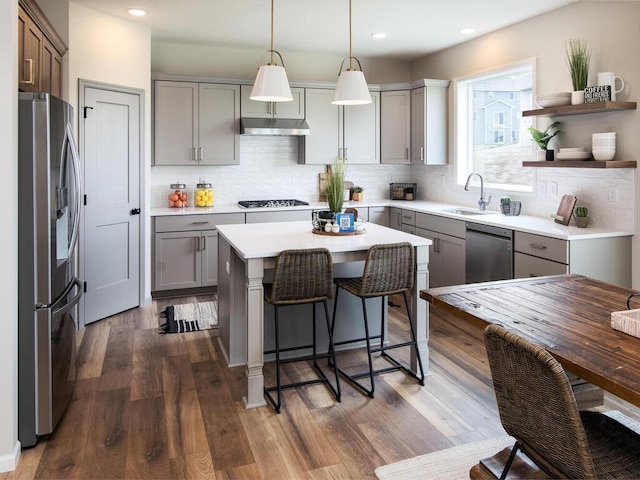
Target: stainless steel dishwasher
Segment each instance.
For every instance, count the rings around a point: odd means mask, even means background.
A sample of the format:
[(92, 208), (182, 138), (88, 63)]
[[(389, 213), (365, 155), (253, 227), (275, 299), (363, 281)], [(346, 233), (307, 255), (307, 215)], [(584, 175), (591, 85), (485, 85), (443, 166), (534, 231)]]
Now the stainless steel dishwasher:
[(466, 283), (473, 283), (509, 279), (513, 279), (513, 231), (509, 229), (468, 222), (466, 226), (465, 257), (465, 265)]

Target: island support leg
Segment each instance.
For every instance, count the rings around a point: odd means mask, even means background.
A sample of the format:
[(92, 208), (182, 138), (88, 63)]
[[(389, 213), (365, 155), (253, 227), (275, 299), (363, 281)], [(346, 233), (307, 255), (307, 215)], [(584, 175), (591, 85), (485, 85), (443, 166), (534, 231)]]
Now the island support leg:
[[(419, 297), (420, 290), (428, 288), (428, 246), (420, 246), (415, 247), (416, 267), (415, 273), (414, 286), (411, 297), (411, 313), (422, 364), (424, 369), (424, 374), (427, 375), (429, 370), (429, 350), (428, 346), (429, 334), (429, 314), (427, 302)], [(419, 375), (419, 368), (414, 350), (411, 350), (411, 367), (414, 372)]]
[(247, 395), (243, 400), (247, 409), (266, 405), (263, 390), (264, 385), (263, 366), (264, 319), (263, 292), (264, 262), (262, 258), (245, 260), (246, 285), (245, 289), (246, 293), (246, 355)]

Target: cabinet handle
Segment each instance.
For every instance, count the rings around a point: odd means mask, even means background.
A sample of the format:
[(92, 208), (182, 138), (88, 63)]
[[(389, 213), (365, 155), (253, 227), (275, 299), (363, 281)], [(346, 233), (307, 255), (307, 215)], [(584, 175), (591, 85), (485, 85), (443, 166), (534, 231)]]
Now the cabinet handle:
[(407, 146), (406, 151), (406, 160), (409, 160), (409, 149)]
[(340, 148), (338, 150), (338, 157), (339, 159), (343, 159), (343, 150), (344, 149)]
[(194, 237), (195, 243), (195, 249), (196, 251), (200, 250), (200, 237)]
[(22, 82), (29, 85), (35, 85), (34, 70), (34, 63), (33, 59), (25, 59), (29, 66), (29, 80)]
[(206, 250), (207, 246), (207, 237), (203, 237), (205, 236), (201, 237), (202, 243), (201, 250)]
[(208, 221), (194, 221), (192, 222), (191, 223), (191, 224), (196, 225), (208, 224), (210, 222)]
[(548, 247), (545, 245), (533, 243), (530, 243), (530, 247), (534, 249), (543, 250), (544, 250)]
[(192, 160), (196, 161), (198, 160), (197, 155), (197, 149), (198, 148), (194, 147), (192, 149)]
[(420, 160), (423, 161), (424, 161), (424, 147), (420, 147)]
[(203, 156), (204, 157), (203, 147), (200, 147), (198, 148), (199, 156), (198, 160), (200, 161), (202, 161), (204, 160)]

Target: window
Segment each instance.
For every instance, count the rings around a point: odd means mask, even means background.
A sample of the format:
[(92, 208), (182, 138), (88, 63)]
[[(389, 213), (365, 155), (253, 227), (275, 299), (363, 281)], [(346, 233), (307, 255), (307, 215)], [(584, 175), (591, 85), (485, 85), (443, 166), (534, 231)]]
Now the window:
[(485, 184), (495, 188), (513, 191), (533, 192), (533, 169), (522, 168), (522, 162), (533, 159), (535, 148), (527, 129), (532, 123), (531, 117), (522, 117), (521, 112), (532, 108), (533, 88), (534, 58), (526, 61), (487, 72), (454, 80), (455, 110), (455, 158), (458, 184), (464, 185), (470, 173), (477, 172), (483, 176)]

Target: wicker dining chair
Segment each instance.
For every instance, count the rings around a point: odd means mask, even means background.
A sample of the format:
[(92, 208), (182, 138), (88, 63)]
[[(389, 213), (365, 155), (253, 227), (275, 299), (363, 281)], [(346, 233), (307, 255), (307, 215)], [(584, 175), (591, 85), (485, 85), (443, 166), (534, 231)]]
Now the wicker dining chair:
[[(325, 382), (338, 401), (340, 401), (340, 386), (334, 351), (327, 301), (332, 298), (333, 262), (331, 254), (326, 248), (317, 249), (295, 249), (282, 251), (276, 258), (272, 283), (264, 284), (264, 297), (266, 302), (274, 306), (275, 349), (263, 352), (267, 354), (275, 353), (276, 371), (276, 385), (264, 388), (264, 394), (279, 414), (282, 403), (282, 389)], [(280, 328), (279, 309), (284, 306), (312, 304), (312, 344), (296, 346), (280, 348)], [(313, 361), (313, 365), (318, 374), (318, 378), (286, 384), (281, 384), (281, 365), (285, 363), (304, 361)], [(317, 352), (316, 323), (316, 306), (319, 302), (323, 304), (327, 330), (329, 338), (328, 352), (322, 354)], [(335, 374), (335, 388), (317, 363), (317, 359), (329, 359)], [(301, 357), (281, 359), (281, 353), (311, 348), (312, 354)], [(277, 400), (269, 393), (273, 391), (277, 391)]]
[(624, 425), (602, 413), (593, 411), (579, 411), (570, 383), (561, 365), (547, 350), (496, 324), (491, 324), (484, 331), (485, 342), (502, 425), (508, 434), (514, 437), (516, 441), (501, 477), (505, 478), (518, 449), (522, 450), (532, 461), (553, 478), (577, 478), (584, 479), (607, 478), (640, 478), (640, 436)]
[[(375, 389), (374, 376), (383, 373), (401, 369), (424, 386), (424, 372), (418, 347), (409, 304), (408, 295), (413, 287), (415, 263), (413, 246), (409, 242), (373, 245), (367, 252), (362, 278), (334, 278), (336, 290), (333, 313), (332, 331), (335, 329), (338, 300), (340, 289), (360, 298), (362, 303), (365, 337), (334, 342), (335, 347), (365, 341), (368, 359), (368, 371), (350, 375), (341, 369), (337, 371), (355, 386), (373, 398)], [(394, 344), (385, 344), (385, 299), (391, 294), (403, 294), (410, 330), (411, 340)], [(381, 329), (379, 335), (370, 335), (366, 304), (366, 299), (381, 297)], [(387, 352), (402, 347), (413, 347), (419, 368), (419, 376)], [(372, 353), (378, 353), (392, 365), (384, 368), (374, 369)], [(358, 378), (369, 377), (370, 388), (358, 381)], [(371, 340), (380, 339), (379, 347), (372, 347)]]

